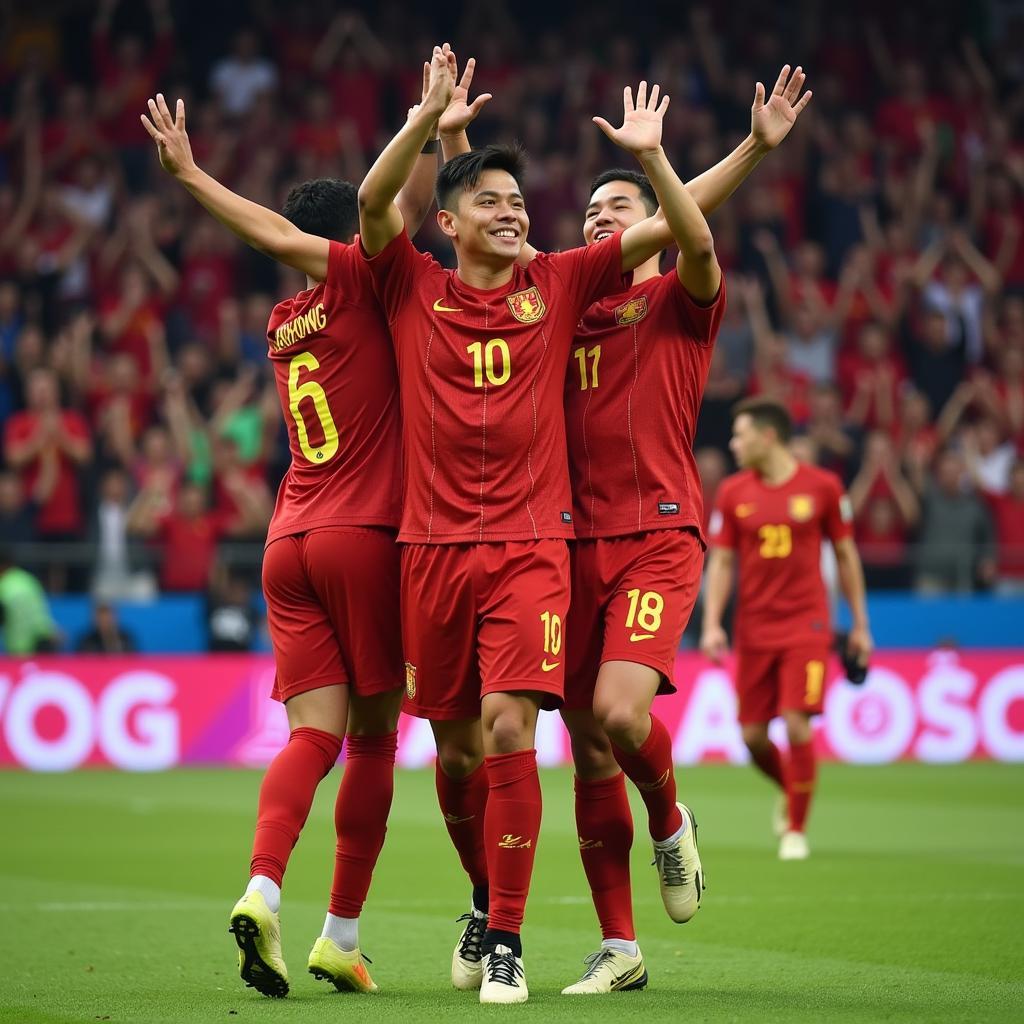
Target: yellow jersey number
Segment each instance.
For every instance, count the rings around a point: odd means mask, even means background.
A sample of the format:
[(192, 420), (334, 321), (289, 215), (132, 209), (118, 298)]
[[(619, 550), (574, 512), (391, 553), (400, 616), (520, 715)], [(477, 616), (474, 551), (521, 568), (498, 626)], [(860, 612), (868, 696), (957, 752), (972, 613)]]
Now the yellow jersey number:
[(473, 359), (474, 388), (483, 388), (485, 378), (493, 386), (501, 386), (509, 381), (511, 373), (511, 361), (509, 347), (504, 339), (496, 338), (483, 343), (475, 342), (466, 347)]
[(778, 525), (764, 525), (759, 528), (758, 535), (761, 542), (759, 552), (762, 558), (770, 559), (775, 558), (786, 558), (792, 553), (792, 535), (790, 526), (785, 524)]
[[(299, 383), (300, 372), (312, 373), (321, 365), (311, 352), (297, 353), (290, 361), (288, 379), (289, 410), (296, 425), (300, 449), (308, 461), (314, 464), (323, 464), (332, 458), (339, 449), (338, 432), (329, 408), (326, 394), (322, 386), (314, 380), (306, 379), (303, 383)], [(323, 443), (317, 446), (310, 444), (301, 405), (304, 400), (311, 401), (324, 437)]]
[[(599, 387), (598, 366), (601, 354), (601, 345), (596, 345), (588, 351), (583, 347), (574, 349), (574, 355), (578, 362), (580, 371), (581, 391)], [(590, 364), (588, 374), (588, 359)]]

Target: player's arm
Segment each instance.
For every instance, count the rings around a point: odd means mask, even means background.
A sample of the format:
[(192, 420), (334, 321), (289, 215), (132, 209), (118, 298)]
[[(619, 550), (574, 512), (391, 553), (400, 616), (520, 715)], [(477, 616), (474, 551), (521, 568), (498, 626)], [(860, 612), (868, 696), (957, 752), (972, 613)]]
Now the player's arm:
[(161, 166), (187, 189), (205, 209), (248, 245), (287, 265), (295, 268), (320, 281), (326, 279), (330, 242), (326, 239), (302, 232), (281, 215), (234, 193), (204, 171), (195, 163), (186, 131), (184, 102), (179, 98), (173, 118), (162, 94), (148, 101), (150, 116), (141, 115), (142, 123), (157, 145)]
[(764, 84), (757, 82), (751, 112), (751, 132), (743, 142), (720, 162), (688, 182), (686, 188), (706, 217), (720, 207), (749, 176), (767, 154), (786, 138), (799, 116), (811, 100), (812, 91), (799, 95), (807, 77), (799, 65), (793, 72), (788, 64), (783, 66), (770, 96), (766, 97)]
[(703, 653), (715, 663), (719, 663), (728, 650), (728, 639), (722, 624), (724, 613), (731, 591), (734, 573), (735, 553), (733, 549), (713, 546), (708, 555), (705, 571), (705, 584), (702, 628), (700, 646)]
[(870, 632), (866, 600), (866, 588), (862, 564), (853, 538), (845, 537), (833, 542), (837, 563), (840, 588), (851, 611), (852, 625), (848, 640), (848, 650), (862, 665), (866, 665), (873, 648), (873, 640)]
[(402, 214), (394, 200), (410, 177), (423, 148), (433, 132), (435, 124), (447, 106), (453, 88), (451, 64), (455, 57), (435, 46), (430, 64), (429, 85), (423, 101), (380, 155), (367, 174), (359, 190), (360, 240), (365, 252), (371, 257), (382, 251), (406, 227)]

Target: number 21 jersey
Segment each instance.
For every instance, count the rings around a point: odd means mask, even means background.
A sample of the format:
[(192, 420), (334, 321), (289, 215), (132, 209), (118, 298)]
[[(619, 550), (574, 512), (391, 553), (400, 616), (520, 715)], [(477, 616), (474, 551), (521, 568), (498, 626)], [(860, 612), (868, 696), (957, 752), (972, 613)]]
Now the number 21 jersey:
[(357, 246), (331, 241), (326, 280), (274, 306), (267, 328), (268, 351), (288, 432), (291, 463), (279, 490), (266, 541), (324, 526), (379, 526), (397, 529), (401, 513), (401, 449), (397, 374), (390, 336), (373, 289), (372, 278)]

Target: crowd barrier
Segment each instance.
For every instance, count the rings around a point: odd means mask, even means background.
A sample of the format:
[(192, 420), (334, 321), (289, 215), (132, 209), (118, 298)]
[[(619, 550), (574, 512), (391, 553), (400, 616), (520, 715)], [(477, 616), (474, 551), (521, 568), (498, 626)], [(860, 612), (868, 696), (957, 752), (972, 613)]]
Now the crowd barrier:
[[(62, 772), (89, 766), (107, 766), (127, 770), (160, 770), (185, 765), (263, 766), (288, 738), (284, 708), (269, 698), (274, 672), (272, 659), (265, 655), (105, 657), (63, 656), (0, 660), (0, 766)], [(838, 663), (829, 666), (824, 714), (817, 721), (817, 744), (822, 757), (867, 765), (907, 759), (938, 763), (980, 759), (1024, 762), (1024, 649), (977, 651), (884, 651), (876, 654), (866, 685), (856, 687), (843, 680)], [(728, 664), (717, 668), (698, 655), (683, 652), (676, 663), (677, 694), (657, 699), (657, 711), (673, 737), (675, 759), (680, 765), (707, 761), (744, 762), (746, 755), (735, 719), (735, 698)], [(403, 715), (398, 758), (404, 768), (430, 764), (434, 746), (428, 723)], [(569, 761), (568, 739), (557, 714), (542, 714), (537, 737), (538, 759), (545, 766)], [(775, 721), (775, 739), (784, 745), (784, 729)]]

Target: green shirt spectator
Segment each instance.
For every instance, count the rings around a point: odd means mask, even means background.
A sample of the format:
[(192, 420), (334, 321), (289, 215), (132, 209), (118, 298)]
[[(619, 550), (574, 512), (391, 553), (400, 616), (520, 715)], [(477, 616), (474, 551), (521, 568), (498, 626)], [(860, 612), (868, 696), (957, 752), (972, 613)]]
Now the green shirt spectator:
[(27, 655), (54, 649), (57, 630), (50, 613), (44, 589), (36, 577), (24, 570), (9, 564), (0, 564), (0, 614), (2, 618), (2, 632), (5, 651), (11, 655)]

